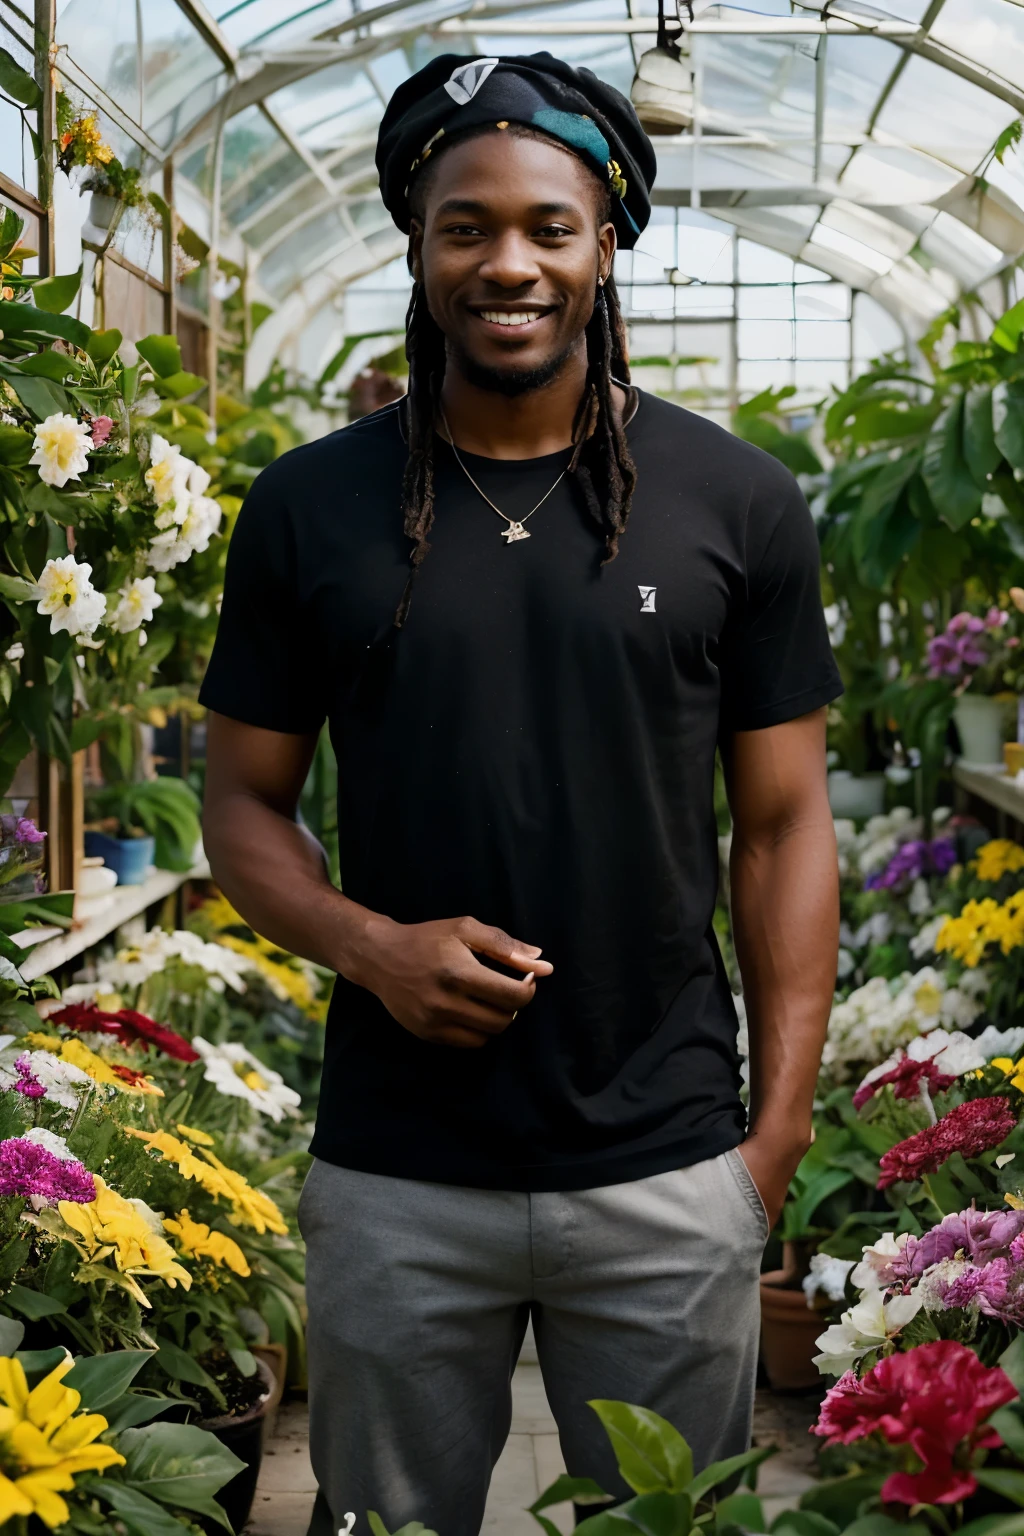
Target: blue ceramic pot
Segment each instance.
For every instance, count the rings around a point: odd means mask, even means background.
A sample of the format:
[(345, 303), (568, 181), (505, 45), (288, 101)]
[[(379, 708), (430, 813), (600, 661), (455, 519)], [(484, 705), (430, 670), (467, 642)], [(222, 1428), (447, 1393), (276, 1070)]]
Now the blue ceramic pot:
[(149, 836), (125, 839), (113, 838), (104, 833), (94, 830), (85, 832), (85, 854), (90, 857), (100, 856), (107, 867), (114, 869), (117, 874), (119, 885), (138, 885), (145, 881), (149, 867), (153, 861), (155, 845), (154, 838)]

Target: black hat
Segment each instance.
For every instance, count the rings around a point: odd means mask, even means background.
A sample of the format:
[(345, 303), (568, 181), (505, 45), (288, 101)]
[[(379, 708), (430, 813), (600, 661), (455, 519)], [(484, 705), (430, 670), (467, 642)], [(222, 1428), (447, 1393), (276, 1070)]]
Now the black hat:
[(650, 218), (650, 192), (656, 173), (656, 155), (630, 101), (586, 68), (577, 69), (545, 52), (499, 58), (446, 54), (435, 59), (397, 88), (384, 113), (378, 136), (376, 160), (383, 200), (399, 229), (406, 234), (410, 228), (409, 189), (414, 172), (427, 160), (441, 137), (488, 124), (515, 121), (542, 131), (570, 148), (610, 187), (613, 221), (621, 248), (632, 248)]

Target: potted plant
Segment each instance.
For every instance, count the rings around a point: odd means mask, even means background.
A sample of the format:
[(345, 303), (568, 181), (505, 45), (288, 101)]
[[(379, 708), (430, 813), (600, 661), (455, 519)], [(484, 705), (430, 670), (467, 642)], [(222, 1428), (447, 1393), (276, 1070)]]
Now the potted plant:
[(952, 712), (961, 743), (961, 760), (968, 766), (1002, 770), (1005, 705), (998, 691), (1014, 681), (1019, 636), (1010, 632), (1010, 611), (993, 606), (982, 616), (964, 610), (954, 615), (941, 632), (933, 634), (927, 644), (928, 678), (953, 684), (956, 701)]
[(141, 884), (151, 863), (160, 868), (185, 872), (192, 866), (201, 833), (198, 796), (184, 780), (168, 776), (148, 780), (104, 786), (89, 793), (87, 802), (94, 825), (85, 833), (86, 853), (103, 857), (105, 863), (117, 871), (119, 884)]

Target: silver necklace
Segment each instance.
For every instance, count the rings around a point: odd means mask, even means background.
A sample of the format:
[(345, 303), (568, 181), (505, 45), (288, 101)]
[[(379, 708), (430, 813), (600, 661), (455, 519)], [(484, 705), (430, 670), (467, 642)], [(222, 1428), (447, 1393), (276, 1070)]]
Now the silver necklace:
[(531, 534), (523, 525), (541, 507), (554, 491), (568, 472), (568, 465), (564, 468), (550, 488), (535, 506), (521, 520), (515, 520), (501, 510), (480, 487), (463, 462), (454, 443), (453, 435), (443, 410), (440, 411), (441, 417), (449, 442), (457, 462), (471, 484), (481, 497), (509, 526), (500, 532), (507, 544), (531, 538)]

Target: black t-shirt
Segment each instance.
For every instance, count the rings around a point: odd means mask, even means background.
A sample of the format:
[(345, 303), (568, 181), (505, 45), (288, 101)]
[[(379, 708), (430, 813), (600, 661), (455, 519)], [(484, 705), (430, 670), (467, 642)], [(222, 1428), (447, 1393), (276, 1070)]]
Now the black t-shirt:
[[(639, 478), (617, 559), (601, 568), (603, 541), (569, 475), (527, 524), (531, 539), (506, 545), (502, 521), (471, 486), (447, 444), (437, 443), (436, 520), (403, 630), (391, 626), (409, 569), (399, 501), (405, 451), (400, 403), (281, 457), (257, 478), (231, 537), (220, 629), (200, 700), (217, 712), (272, 731), (315, 732), (327, 717), (338, 762), (342, 889), (357, 902), (405, 923), (469, 915), (542, 949), (555, 970), (504, 1033), (477, 1051), (427, 1044), (401, 1027), (373, 994), (339, 977), (332, 999), (313, 1153), (349, 1168), (445, 1183), (529, 1191), (584, 1188), (642, 1178), (720, 1154), (743, 1138), (734, 1008), (712, 927), (719, 871), (712, 785), (719, 734), (771, 726), (812, 711), (842, 692), (821, 612), (817, 534), (795, 480), (777, 461), (698, 416), (644, 393), (627, 431)], [(524, 517), (568, 461), (567, 452), (521, 462), (462, 455), (468, 470), (503, 512)]]

